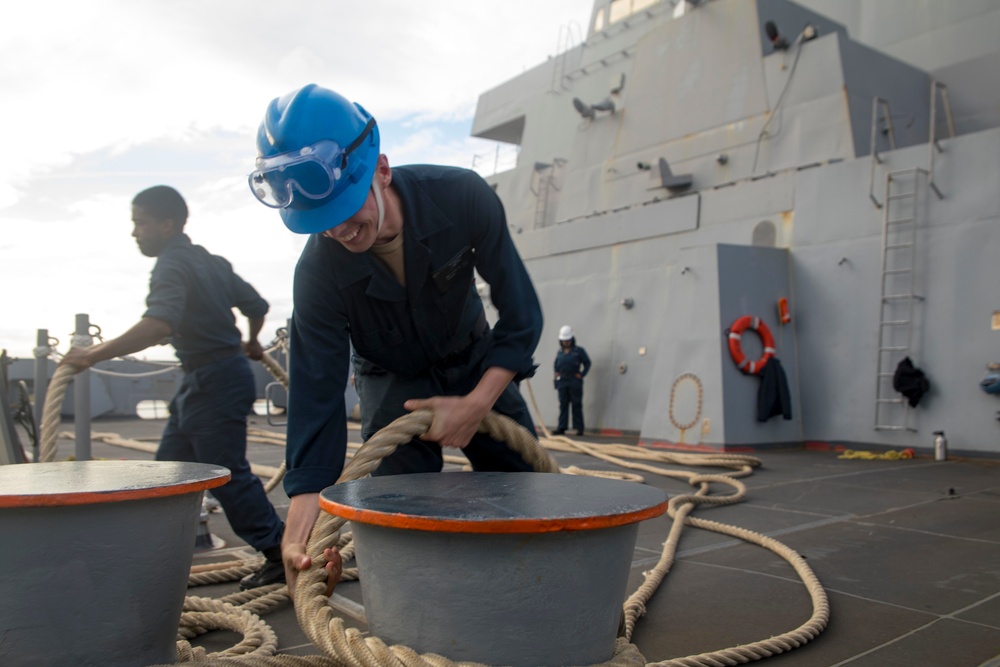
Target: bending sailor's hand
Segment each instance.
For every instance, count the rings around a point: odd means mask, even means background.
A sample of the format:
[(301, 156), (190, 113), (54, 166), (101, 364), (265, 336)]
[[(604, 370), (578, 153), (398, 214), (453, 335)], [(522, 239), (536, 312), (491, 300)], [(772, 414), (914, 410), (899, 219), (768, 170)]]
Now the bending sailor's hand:
[(404, 408), (409, 411), (428, 409), (432, 411), (432, 423), (426, 433), (420, 436), (420, 440), (434, 442), (443, 447), (463, 448), (468, 445), (489, 410), (489, 406), (484, 408), (468, 397), (432, 397), (427, 399), (409, 399), (404, 404)]
[[(319, 512), (318, 503), (318, 494), (312, 493), (293, 496), (290, 500), (282, 544), (282, 559), (285, 567), (286, 577), (290, 597), (294, 600), (294, 591), (299, 573), (308, 570), (312, 565), (312, 559), (306, 554), (306, 545)], [(327, 561), (325, 568), (327, 572), (327, 596), (331, 595), (340, 578), (342, 570), (342, 560), (338, 550), (333, 548), (323, 551)]]

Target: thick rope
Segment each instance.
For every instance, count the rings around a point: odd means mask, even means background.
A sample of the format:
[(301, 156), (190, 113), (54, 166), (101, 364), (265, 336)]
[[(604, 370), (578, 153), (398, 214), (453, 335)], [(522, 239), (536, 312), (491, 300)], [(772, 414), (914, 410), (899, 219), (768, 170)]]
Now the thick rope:
[[(273, 632), (255, 612), (266, 613), (287, 600), (287, 587), (271, 587), (235, 594), (232, 602), (188, 597), (179, 630), (178, 656), (181, 661), (206, 664), (293, 667), (338, 667), (345, 664), (372, 667), (484, 667), (478, 663), (454, 662), (435, 654), (419, 654), (405, 646), (388, 646), (376, 637), (365, 637), (355, 629), (348, 629), (327, 604), (324, 549), (335, 546), (348, 547), (339, 531), (346, 521), (321, 512), (306, 547), (314, 566), (300, 574), (294, 604), (299, 623), (313, 644), (327, 655), (300, 657), (275, 654), (277, 642)], [(769, 549), (789, 562), (808, 588), (813, 604), (813, 614), (807, 622), (791, 631), (766, 640), (713, 652), (649, 664), (645, 667), (716, 667), (742, 664), (791, 650), (817, 637), (829, 621), (829, 603), (819, 580), (801, 557), (782, 543), (749, 530), (688, 516), (697, 504), (724, 505), (742, 501), (746, 487), (734, 478), (749, 475), (760, 462), (755, 457), (651, 452), (623, 445), (595, 447), (565, 438), (553, 438), (543, 423), (542, 429), (551, 448), (585, 453), (619, 466), (675, 477), (685, 477), (699, 491), (671, 499), (668, 511), (674, 522), (659, 562), (646, 576), (645, 582), (624, 604), (626, 636), (617, 640), (613, 658), (597, 667), (641, 667), (645, 660), (630, 640), (637, 619), (646, 612), (646, 604), (671, 568), (683, 525), (689, 525), (729, 535)], [(365, 442), (346, 467), (338, 483), (367, 476), (400, 445), (426, 432), (433, 416), (427, 410), (403, 416)], [(507, 443), (539, 472), (560, 472), (558, 464), (527, 430), (511, 420), (491, 412), (478, 430)], [(47, 396), (40, 461), (54, 460), (55, 427), (69, 378), (80, 369), (66, 366), (58, 367)], [(209, 654), (186, 640), (213, 629), (226, 629), (243, 634), (243, 640), (224, 652)], [(653, 466), (628, 462), (624, 457), (701, 466), (730, 467), (730, 474), (704, 475), (664, 470)], [(192, 581), (234, 576), (242, 565), (192, 572)], [(734, 486), (736, 493), (729, 496), (707, 496), (711, 482)], [(572, 468), (564, 471), (571, 474), (608, 474)]]
[(41, 429), (42, 435), (40, 443), (39, 456), (39, 462), (50, 462), (54, 461), (56, 453), (57, 428), (61, 420), (61, 410), (68, 384), (74, 374), (83, 369), (70, 365), (58, 366), (46, 393), (45, 404), (41, 421)]
[[(435, 654), (420, 655), (405, 647), (387, 646), (376, 637), (363, 638), (357, 630), (347, 629), (326, 603), (326, 579), (322, 551), (331, 545), (344, 520), (322, 515), (314, 527), (307, 550), (314, 563), (311, 569), (300, 574), (295, 597), (295, 608), (300, 624), (315, 645), (325, 653), (327, 658), (341, 658), (351, 665), (370, 665), (374, 667), (471, 667), (476, 663), (455, 663)], [(675, 661), (651, 664), (689, 667), (696, 665), (735, 665), (789, 650), (810, 640), (824, 628), (829, 616), (829, 608), (824, 590), (801, 557), (774, 540), (737, 528), (691, 519), (689, 524), (740, 536), (763, 545), (789, 560), (809, 588), (815, 611), (809, 622), (794, 631), (766, 641)], [(637, 617), (645, 612), (645, 605), (661, 582), (672, 563), (681, 528), (695, 504), (723, 505), (740, 502), (745, 495), (745, 485), (728, 475), (701, 475), (690, 477), (689, 481), (702, 487), (692, 496), (681, 496), (671, 501), (672, 509), (684, 501), (683, 511), (671, 510), (676, 523), (660, 563), (647, 577), (647, 582), (625, 603), (626, 637), (618, 642), (614, 657), (604, 665), (608, 667), (635, 663), (639, 650), (628, 642)], [(417, 419), (415, 412), (413, 426), (394, 423), (378, 434), (384, 438), (368, 453), (363, 446), (337, 483), (361, 478), (374, 470), (381, 458), (392, 453), (396, 446), (414, 437)], [(706, 497), (710, 482), (720, 482), (734, 486), (738, 493), (727, 497)], [(506, 442), (518, 453), (535, 441), (530, 436), (526, 440), (521, 433), (510, 433), (517, 438)], [(747, 461), (730, 462), (741, 467), (735, 474), (746, 474)], [(429, 427), (429, 414), (422, 418)]]

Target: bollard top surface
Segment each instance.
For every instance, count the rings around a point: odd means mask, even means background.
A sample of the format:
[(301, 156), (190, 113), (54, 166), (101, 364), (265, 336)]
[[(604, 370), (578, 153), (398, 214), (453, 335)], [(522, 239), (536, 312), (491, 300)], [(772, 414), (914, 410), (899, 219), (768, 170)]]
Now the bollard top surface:
[(230, 479), (230, 471), (224, 467), (199, 463), (156, 461), (81, 461), (73, 462), (29, 463), (0, 466), (0, 508), (52, 507), (116, 502), (172, 496), (198, 492), (220, 486)]
[(374, 477), (350, 481), (326, 488), (320, 495), (319, 505), (325, 512), (351, 521), (389, 527), (440, 532), (492, 533), (536, 533), (598, 529), (634, 523), (661, 515), (667, 510), (667, 494), (662, 490), (632, 482), (554, 473), (444, 472)]

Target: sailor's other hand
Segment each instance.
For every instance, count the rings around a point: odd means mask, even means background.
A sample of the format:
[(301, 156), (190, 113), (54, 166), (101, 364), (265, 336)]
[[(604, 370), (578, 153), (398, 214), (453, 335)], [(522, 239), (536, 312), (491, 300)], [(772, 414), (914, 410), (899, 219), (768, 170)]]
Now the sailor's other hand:
[(290, 595), (294, 600), (294, 591), (299, 573), (308, 569), (312, 565), (312, 560), (306, 555), (305, 550), (306, 545), (302, 543), (287, 543), (282, 545), (282, 559), (284, 564), (286, 575), (286, 581)]
[(246, 355), (252, 360), (259, 361), (263, 358), (264, 351), (258, 340), (243, 342), (243, 348)]
[(426, 399), (409, 399), (404, 404), (404, 408), (409, 411), (428, 409), (432, 411), (432, 422), (426, 433), (420, 436), (420, 440), (434, 442), (443, 447), (464, 448), (471, 440), (489, 409), (484, 410), (466, 397), (434, 397)]
[(89, 350), (92, 348), (84, 347), (73, 347), (66, 353), (58, 365), (60, 366), (69, 365), (75, 367), (78, 372), (88, 368), (92, 366), (94, 362), (90, 359)]
[[(294, 598), (294, 592), (299, 574), (309, 569), (313, 565), (312, 560), (305, 552), (305, 544), (294, 543), (283, 545), (283, 557), (286, 573), (286, 579), (290, 596)], [(326, 560), (325, 569), (327, 573), (327, 586), (325, 594), (328, 598), (332, 594), (341, 576), (343, 568), (342, 558), (337, 548), (329, 548), (323, 551)]]
[(338, 549), (334, 548), (329, 548), (324, 550), (324, 556), (326, 560), (325, 568), (327, 572), (327, 588), (325, 594), (328, 597), (332, 595), (336, 586), (340, 580), (343, 569), (343, 563), (341, 555)]

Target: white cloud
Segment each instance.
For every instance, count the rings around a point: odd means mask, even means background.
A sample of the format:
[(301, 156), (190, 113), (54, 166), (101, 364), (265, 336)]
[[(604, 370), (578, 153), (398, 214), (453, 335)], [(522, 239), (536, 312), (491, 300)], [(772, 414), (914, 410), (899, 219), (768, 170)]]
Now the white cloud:
[(383, 136), (383, 147), (395, 165), (418, 161), (471, 166), (473, 154), (487, 151), (485, 143), (465, 136), (479, 94), (542, 62), (557, 50), (561, 25), (586, 23), (593, 0), (433, 0), (425, 4), (404, 0), (335, 1), (183, 0), (146, 2), (53, 0), (10, 4), (0, 25), (0, 125), (4, 130), (4, 159), (0, 164), (0, 275), (7, 289), (0, 327), (0, 346), (16, 356), (29, 356), (37, 328), (47, 328), (64, 340), (76, 312), (89, 312), (109, 336), (119, 334), (141, 315), (152, 260), (140, 256), (130, 236), (129, 202), (135, 191), (156, 183), (172, 183), (186, 195), (192, 212), (188, 230), (193, 240), (224, 256), (271, 301), (275, 327), (290, 315), (291, 272), (304, 238), (285, 231), (276, 214), (247, 197), (245, 174), (252, 161), (253, 136), (268, 101), (313, 80), (365, 105), (395, 136)]

